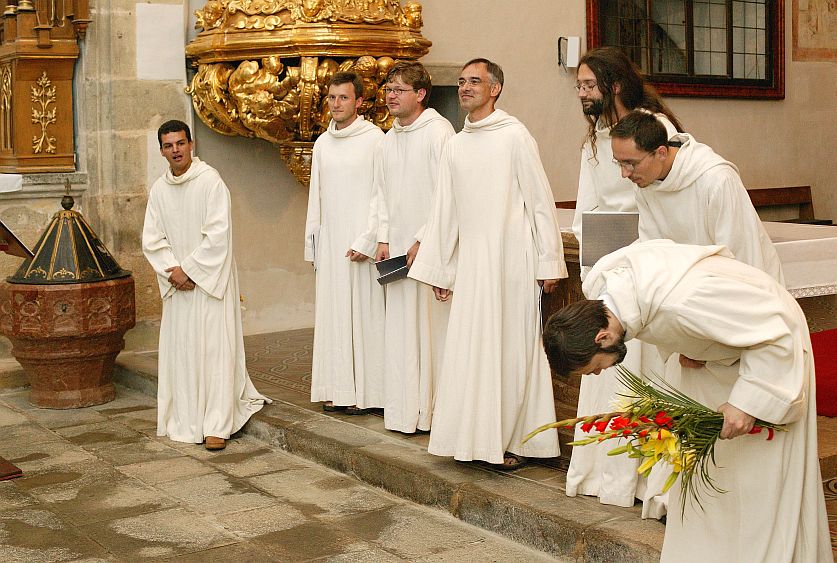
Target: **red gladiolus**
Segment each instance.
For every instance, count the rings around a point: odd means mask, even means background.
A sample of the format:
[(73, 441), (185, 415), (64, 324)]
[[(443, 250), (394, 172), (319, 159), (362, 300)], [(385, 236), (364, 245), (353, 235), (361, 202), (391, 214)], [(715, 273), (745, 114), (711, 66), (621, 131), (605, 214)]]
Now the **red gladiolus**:
[(644, 423), (650, 423), (651, 421), (648, 417), (643, 415), (639, 417), (639, 420)]
[(622, 431), (623, 435), (627, 436), (631, 434), (631, 430), (629, 429), (625, 429)]
[(603, 432), (607, 429), (608, 422), (607, 420), (603, 420), (601, 421), (596, 421), (594, 425), (597, 431), (599, 432)]
[(581, 430), (586, 433), (589, 433), (593, 427), (593, 423), (592, 422), (588, 422), (581, 425)]
[(637, 434), (641, 437), (645, 437), (648, 435), (648, 431), (647, 429), (643, 429)]
[(659, 426), (670, 428), (672, 427), (673, 421), (671, 417), (669, 417), (665, 411), (658, 411), (654, 419), (654, 423)]

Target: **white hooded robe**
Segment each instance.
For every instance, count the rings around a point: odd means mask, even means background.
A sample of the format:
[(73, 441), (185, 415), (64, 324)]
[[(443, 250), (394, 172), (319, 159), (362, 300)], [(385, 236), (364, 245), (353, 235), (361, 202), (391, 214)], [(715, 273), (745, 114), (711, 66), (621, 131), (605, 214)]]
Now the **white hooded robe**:
[(377, 274), (373, 261), (351, 262), (345, 253), (351, 248), (371, 257), (376, 249), (375, 233), (369, 230), (369, 210), (374, 195), (373, 172), (373, 156), (384, 132), (359, 116), (348, 127), (338, 130), (332, 120), (328, 130), (318, 138), (314, 145), (305, 236), (305, 259), (314, 263), (316, 270), (315, 324), (312, 369), (311, 402), (332, 401), (336, 405), (364, 408), (384, 407), (383, 382), (384, 291), (376, 280)]
[(559, 451), (556, 431), (543, 432), (522, 446), (522, 438), (533, 429), (555, 420), (551, 375), (542, 346), (538, 280), (567, 277), (553, 197), (534, 140), (520, 121), (497, 109), (491, 115), (475, 123), (467, 119), (463, 130), (448, 141), (443, 153), (433, 207), (422, 244), (408, 276), (434, 286), (453, 290), (451, 311), (428, 451), (435, 455), (502, 464), (505, 451), (532, 457), (555, 457)]
[[(386, 295), (384, 410), (384, 424), (387, 429), (408, 433), (430, 430), (435, 383), (440, 369), (450, 304), (435, 300), (431, 287), (409, 278), (387, 284)], [(431, 107), (423, 111), (413, 123), (403, 127), (397, 118), (379, 146), (375, 161), (378, 192), (378, 241), (388, 243), (390, 256), (403, 256), (413, 244), (421, 239), (436, 184), (439, 163), (445, 142), (454, 134), (452, 124)]]
[(776, 432), (773, 441), (766, 440), (766, 432), (719, 441), (715, 449), (715, 465), (710, 464), (710, 477), (725, 493), (705, 492), (701, 497), (703, 510), (688, 499), (681, 520), (680, 479), (672, 489), (661, 561), (673, 563), (735, 563), (746, 561), (769, 563), (829, 562), (833, 561), (817, 451), (815, 377), (807, 320), (793, 297), (768, 274), (731, 258), (729, 251), (722, 246), (684, 246), (663, 239), (628, 246), (599, 260), (582, 285), (586, 297), (595, 299), (606, 292), (614, 302), (628, 339), (634, 337), (658, 346), (664, 356), (678, 353), (706, 363), (704, 368), (685, 370), (675, 387), (712, 410), (726, 402), (761, 420), (788, 425), (788, 432)]
[[(658, 517), (665, 513), (665, 499), (654, 495), (655, 491), (645, 492), (645, 483), (636, 472), (640, 461), (626, 456), (608, 456), (607, 453), (616, 446), (610, 442), (583, 447), (573, 448), (567, 475), (566, 492), (568, 496), (585, 495), (598, 496), (601, 503), (627, 507), (633, 506), (637, 497), (647, 497), (642, 517)], [(584, 211), (637, 212), (634, 182), (621, 176), (621, 168), (613, 160), (610, 130), (599, 121), (596, 126), (596, 156), (589, 141), (582, 147), (579, 180), (573, 231), (578, 241), (582, 242), (581, 220)], [(577, 416), (585, 416), (609, 411), (613, 402), (624, 389), (615, 376), (616, 370), (608, 369), (597, 375), (591, 373), (581, 377)], [(642, 361), (644, 356), (656, 357), (656, 350), (638, 341), (630, 341), (624, 364), (635, 373), (643, 373)], [(654, 114), (666, 128), (669, 138), (677, 134), (677, 129), (664, 114)], [(586, 435), (576, 427), (575, 438), (580, 439)], [(582, 280), (590, 267), (582, 267)], [(643, 356), (643, 347), (648, 350)]]
[[(163, 304), (160, 331), (158, 371), (158, 413), (157, 434), (180, 442), (202, 443), (207, 435), (227, 439), (270, 400), (256, 392), (246, 369), (237, 270), (232, 250), (230, 193), (216, 170), (195, 157), (185, 174), (174, 176), (170, 169), (152, 185), (147, 206), (142, 236), (143, 252), (156, 273)], [(179, 265), (196, 285), (195, 290), (179, 291), (170, 284), (167, 269)]]

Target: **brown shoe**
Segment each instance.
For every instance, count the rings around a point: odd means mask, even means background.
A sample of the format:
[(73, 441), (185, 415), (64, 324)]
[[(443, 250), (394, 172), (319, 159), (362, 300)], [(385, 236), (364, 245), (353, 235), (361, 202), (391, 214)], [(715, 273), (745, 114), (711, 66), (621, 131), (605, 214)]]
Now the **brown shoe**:
[(204, 445), (207, 450), (221, 450), (225, 448), (226, 444), (226, 440), (222, 438), (213, 436), (206, 436)]

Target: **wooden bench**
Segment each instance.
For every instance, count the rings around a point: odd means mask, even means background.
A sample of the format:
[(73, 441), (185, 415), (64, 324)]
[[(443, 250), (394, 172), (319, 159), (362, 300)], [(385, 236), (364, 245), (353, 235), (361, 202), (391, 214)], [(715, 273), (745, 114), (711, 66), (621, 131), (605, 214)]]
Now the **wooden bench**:
[[(766, 207), (789, 206), (796, 206), (798, 209), (798, 222), (817, 222), (814, 217), (811, 190), (810, 186), (795, 186), (791, 187), (787, 187), (752, 189), (747, 190), (748, 194), (753, 205), (757, 209)], [(830, 225), (830, 220), (826, 222)]]

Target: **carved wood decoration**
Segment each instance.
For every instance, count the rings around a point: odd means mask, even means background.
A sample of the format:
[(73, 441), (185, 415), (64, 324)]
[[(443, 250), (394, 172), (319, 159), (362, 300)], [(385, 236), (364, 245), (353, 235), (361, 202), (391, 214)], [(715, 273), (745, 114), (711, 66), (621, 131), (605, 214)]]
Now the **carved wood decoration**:
[(191, 95), (196, 113), (207, 126), (223, 135), (261, 138), (278, 146), (281, 157), (295, 177), (306, 187), (309, 179), (313, 141), (328, 127), (330, 116), (325, 100), (326, 84), (335, 72), (350, 70), (359, 73), (364, 83), (364, 101), (359, 113), (386, 131), (393, 124), (385, 103), (382, 84), (396, 59), (417, 59), (428, 52), (431, 43), (421, 35), (421, 4), (411, 0), (402, 5), (398, 0), (210, 0), (196, 13), (199, 35), (186, 47), (186, 54), (197, 71), (186, 91)]
[(72, 83), (74, 66), (79, 54), (78, 39), (83, 37), (90, 22), (88, 0), (20, 0), (16, 2), (6, 0), (0, 30), (0, 173), (64, 172), (75, 170)]

